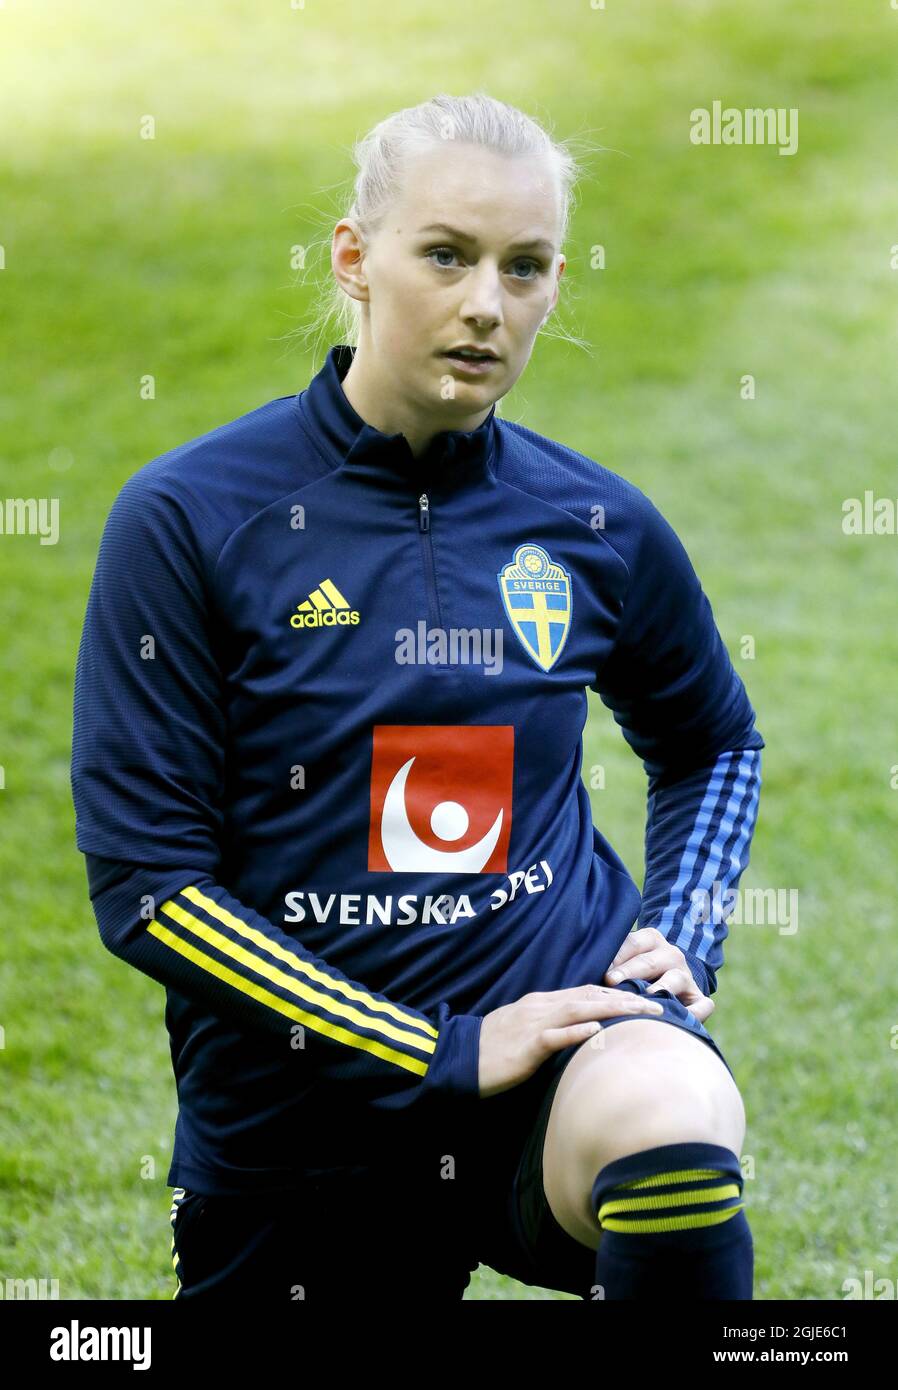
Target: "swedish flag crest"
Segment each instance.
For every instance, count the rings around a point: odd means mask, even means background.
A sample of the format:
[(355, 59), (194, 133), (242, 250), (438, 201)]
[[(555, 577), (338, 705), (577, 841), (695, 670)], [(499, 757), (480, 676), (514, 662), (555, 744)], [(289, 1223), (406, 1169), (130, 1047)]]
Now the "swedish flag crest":
[(570, 626), (572, 601), (572, 588), (570, 576), (561, 566), (551, 560), (546, 550), (532, 542), (516, 547), (513, 560), (504, 567), (497, 576), (506, 612), (517, 636), (525, 649), (537, 664), (547, 671), (555, 664), (564, 646)]

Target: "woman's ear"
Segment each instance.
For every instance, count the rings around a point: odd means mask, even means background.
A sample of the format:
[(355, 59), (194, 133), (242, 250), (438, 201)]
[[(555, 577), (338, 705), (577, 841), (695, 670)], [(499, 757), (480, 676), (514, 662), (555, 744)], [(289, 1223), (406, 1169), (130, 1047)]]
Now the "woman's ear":
[(365, 249), (364, 240), (354, 221), (344, 218), (335, 227), (332, 240), (331, 257), (332, 269), (335, 277), (343, 289), (351, 298), (361, 302), (368, 300), (368, 283), (362, 264)]
[(553, 293), (552, 301), (547, 312), (546, 317), (543, 322), (552, 314), (556, 307), (560, 292), (560, 280), (561, 276), (564, 272), (566, 261), (564, 256), (560, 255), (558, 259), (557, 272)]

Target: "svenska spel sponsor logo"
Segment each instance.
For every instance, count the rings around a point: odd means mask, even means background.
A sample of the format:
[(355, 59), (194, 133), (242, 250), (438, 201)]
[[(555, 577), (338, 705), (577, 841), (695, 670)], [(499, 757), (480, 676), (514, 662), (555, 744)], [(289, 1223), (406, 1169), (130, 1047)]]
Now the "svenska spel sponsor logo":
[(514, 726), (376, 725), (373, 730), (368, 871), (467, 873), (507, 872), (512, 810)]

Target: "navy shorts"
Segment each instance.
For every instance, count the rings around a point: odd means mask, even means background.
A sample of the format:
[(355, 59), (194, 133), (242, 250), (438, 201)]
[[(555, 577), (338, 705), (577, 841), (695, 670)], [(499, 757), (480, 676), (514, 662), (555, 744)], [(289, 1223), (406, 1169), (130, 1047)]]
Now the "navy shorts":
[[(175, 1187), (171, 1210), (173, 1263), (178, 1282), (174, 1298), (366, 1303), (459, 1301), (479, 1263), (529, 1285), (563, 1291), (588, 1300), (595, 1281), (596, 1252), (564, 1232), (548, 1205), (543, 1185), (542, 1154), (552, 1101), (564, 1069), (582, 1043), (552, 1054), (523, 1084), (457, 1111), (447, 1106), (439, 1129), (422, 1136), (420, 1145), (385, 1158), (375, 1166), (347, 1167), (307, 1175), (293, 1190), (219, 1197)], [(677, 998), (665, 990), (653, 995), (665, 1008), (657, 1020), (685, 1028), (707, 1043), (730, 1069), (712, 1037)], [(645, 981), (626, 981), (615, 988), (646, 994)], [(602, 1021), (605, 1028), (645, 1015), (627, 1015)]]

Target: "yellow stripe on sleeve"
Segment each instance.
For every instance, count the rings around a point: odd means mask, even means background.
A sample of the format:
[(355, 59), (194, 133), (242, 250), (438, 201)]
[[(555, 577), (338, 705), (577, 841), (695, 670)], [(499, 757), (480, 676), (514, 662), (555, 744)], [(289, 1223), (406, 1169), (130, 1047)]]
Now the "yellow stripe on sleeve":
[(410, 1043), (431, 1054), (435, 1049), (435, 1042), (414, 1033), (409, 1033), (382, 1019), (372, 1018), (358, 1010), (315, 990), (301, 980), (297, 980), (232, 940), (186, 910), (172, 899), (163, 904), (162, 911), (175, 921), (251, 970), (311, 1004), (378, 1032), (400, 1043)]
[[(406, 1070), (422, 1076), (426, 1074), (428, 1063), (388, 1047), (377, 1041), (349, 1031), (341, 1026), (282, 999), (255, 982), (248, 980), (179, 937), (154, 918), (148, 925), (148, 931), (179, 954), (223, 981), (272, 1009), (309, 1027), (314, 1031), (382, 1058)], [(377, 1023), (329, 999), (327, 1007), (362, 1021), (367, 1026), (378, 1027)], [(398, 1034), (400, 1038), (411, 1041), (425, 1051), (435, 1051), (435, 1045), (420, 1037)], [(221, 937), (222, 949), (230, 948), (229, 954), (243, 950)], [(284, 975), (283, 979), (297, 994), (304, 988)], [(266, 964), (250, 957), (254, 968)], [(211, 929), (205, 928), (211, 939), (216, 935)], [(381, 1025), (382, 1031), (391, 1025)], [(170, 911), (170, 903), (163, 906)]]
[[(378, 1001), (364, 991), (317, 969), (304, 959), (245, 922), (191, 885), (181, 891), (182, 895), (197, 905), (203, 907), (208, 913), (275, 958), (281, 960), (309, 978), (363, 1004), (374, 1012), (389, 1014), (399, 1022), (422, 1031), (436, 1040), (439, 1032), (428, 1021), (409, 1014), (388, 1001)], [(329, 1001), (330, 1008), (334, 1001)]]

